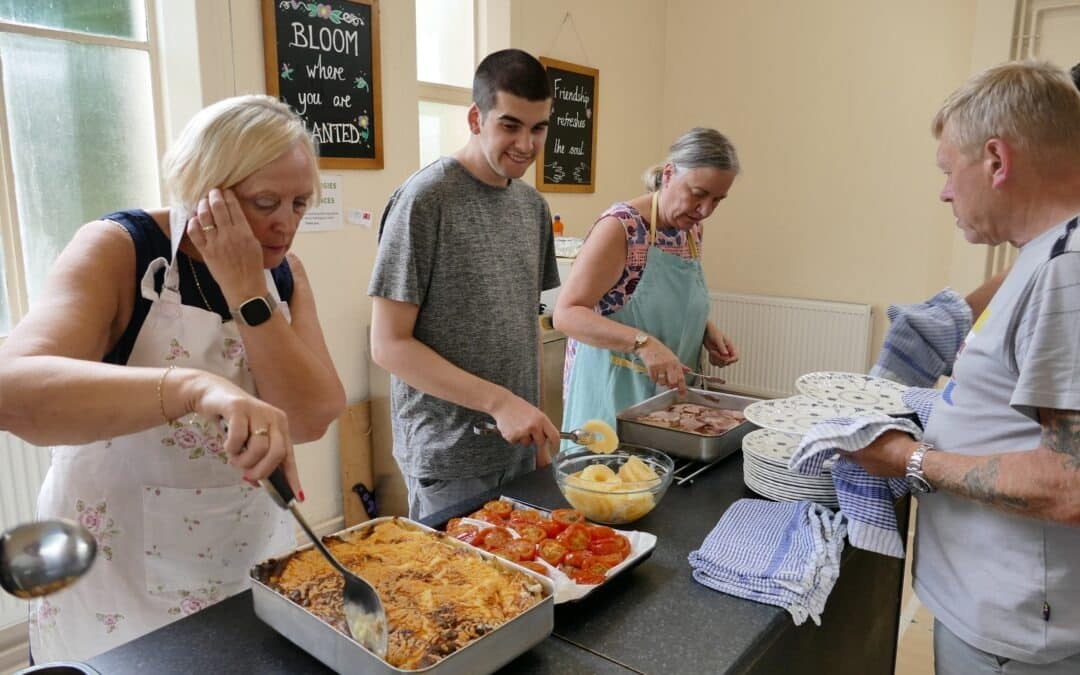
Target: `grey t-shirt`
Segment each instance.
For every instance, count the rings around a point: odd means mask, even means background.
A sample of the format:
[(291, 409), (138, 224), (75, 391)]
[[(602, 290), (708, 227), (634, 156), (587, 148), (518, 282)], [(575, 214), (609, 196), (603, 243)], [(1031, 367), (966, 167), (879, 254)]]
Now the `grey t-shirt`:
[[(414, 336), (453, 364), (481, 378), (503, 386), (536, 406), (539, 402), (538, 311), (540, 291), (559, 286), (550, 213), (547, 204), (535, 189), (516, 179), (503, 189), (481, 182), (451, 157), (444, 157), (417, 172), (393, 193), (384, 213), (379, 248), (368, 294), (419, 306)], [(406, 476), (449, 480), (472, 477), (507, 469), (536, 450), (511, 445), (497, 435), (477, 436), (470, 431), (479, 414), (423, 392), (392, 376), (392, 416), (395, 457)]]
[[(913, 585), (923, 603), (957, 636), (983, 651), (1024, 662), (1049, 663), (1080, 652), (1080, 528), (1024, 517), (938, 491), (919, 498)], [(1064, 223), (1037, 237), (1022, 248), (1015, 265), (981, 317), (974, 324), (955, 363), (954, 372), (932, 414), (925, 439), (945, 451), (974, 455), (985, 455), (1036, 448), (1040, 443), (1039, 407), (1080, 411), (1080, 245), (1080, 233), (1072, 233), (1072, 251), (1050, 259), (1055, 242), (1066, 232)]]

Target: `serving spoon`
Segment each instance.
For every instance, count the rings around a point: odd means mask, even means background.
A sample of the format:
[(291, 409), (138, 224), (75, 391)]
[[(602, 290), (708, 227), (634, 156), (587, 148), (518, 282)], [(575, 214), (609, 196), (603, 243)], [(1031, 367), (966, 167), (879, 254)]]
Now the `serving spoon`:
[(96, 556), (97, 544), (91, 533), (81, 525), (71, 521), (58, 519), (39, 521), (20, 525), (0, 534), (0, 587), (16, 597), (27, 599), (48, 595), (69, 586), (89, 569)]
[(266, 480), (260, 481), (277, 504), (291, 513), (317, 549), (344, 578), (343, 607), (347, 625), (352, 637), (370, 651), (385, 660), (388, 646), (388, 631), (385, 610), (376, 590), (366, 581), (349, 570), (334, 557), (310, 527), (298, 509), (293, 492), (279, 466)]
[[(576, 429), (571, 431), (559, 431), (560, 438), (571, 441), (579, 445), (587, 446), (594, 443), (598, 440), (597, 435), (592, 432), (581, 429)], [(493, 422), (488, 420), (476, 420), (473, 424), (472, 429), (474, 434), (479, 435), (491, 435), (499, 433), (497, 425)]]

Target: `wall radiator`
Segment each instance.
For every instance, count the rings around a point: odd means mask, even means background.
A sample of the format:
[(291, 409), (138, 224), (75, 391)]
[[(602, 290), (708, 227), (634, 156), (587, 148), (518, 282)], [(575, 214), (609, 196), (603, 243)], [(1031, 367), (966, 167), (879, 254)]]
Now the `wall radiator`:
[[(0, 432), (0, 531), (35, 519), (37, 494), (50, 464), (50, 450), (30, 445), (11, 434)], [(7, 625), (27, 620), (27, 605), (25, 601), (18, 600), (6, 593), (0, 592), (0, 632)]]
[(801, 374), (817, 371), (867, 372), (870, 365), (870, 349), (872, 316), (871, 305), (713, 292), (710, 296), (710, 319), (734, 341), (741, 357), (735, 365), (721, 369), (710, 366), (706, 372), (724, 378), (727, 382), (725, 389), (767, 398), (785, 397), (797, 393), (793, 384)]

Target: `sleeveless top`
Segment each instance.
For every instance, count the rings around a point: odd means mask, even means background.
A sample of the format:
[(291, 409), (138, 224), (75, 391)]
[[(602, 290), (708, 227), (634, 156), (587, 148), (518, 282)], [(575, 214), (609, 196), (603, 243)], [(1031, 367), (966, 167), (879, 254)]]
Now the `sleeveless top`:
[[(140, 294), (139, 282), (152, 261), (158, 258), (164, 258), (171, 263), (171, 251), (170, 240), (146, 210), (137, 209), (111, 213), (100, 219), (121, 225), (131, 235), (135, 248), (136, 255), (134, 295), (135, 301), (129, 323), (114, 347), (102, 360), (106, 363), (125, 365), (152, 303)], [(202, 262), (191, 259), (180, 251), (177, 256), (181, 259), (180, 276), (180, 291), (182, 304), (207, 309), (203, 301), (203, 294), (210, 305), (209, 309), (219, 314), (224, 322), (232, 320), (228, 304), (217, 282), (213, 279), (207, 266)], [(290, 302), (293, 289), (293, 280), (288, 261), (284, 259), (279, 266), (271, 270), (278, 293), (284, 302)], [(164, 269), (155, 277), (155, 290), (160, 292), (164, 279)]]
[[(597, 223), (608, 217), (613, 217), (623, 225), (626, 237), (627, 252), (624, 269), (615, 285), (601, 297), (594, 309), (603, 316), (607, 316), (619, 310), (630, 300), (644, 271), (649, 248), (649, 224), (642, 213), (627, 203), (618, 201), (601, 214), (586, 235), (586, 239)], [(655, 246), (663, 251), (685, 259), (692, 259), (689, 238), (693, 237), (697, 250), (701, 250), (702, 229), (699, 222), (686, 231), (675, 228), (657, 228)], [(564, 365), (563, 384), (564, 392), (569, 384), (570, 375), (577, 352), (578, 341), (568, 338)]]

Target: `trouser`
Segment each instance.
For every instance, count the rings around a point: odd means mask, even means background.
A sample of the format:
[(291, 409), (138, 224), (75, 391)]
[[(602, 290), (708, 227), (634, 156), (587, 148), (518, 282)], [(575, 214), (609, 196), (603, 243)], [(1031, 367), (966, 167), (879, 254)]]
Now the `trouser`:
[(506, 469), (464, 479), (445, 480), (404, 476), (409, 495), (409, 517), (414, 520), (418, 520), (467, 500), (479, 494), (492, 490), (518, 476), (535, 470), (535, 456), (531, 456)]
[(1047, 664), (1030, 664), (994, 655), (971, 646), (955, 635), (939, 621), (935, 619), (934, 628), (934, 655), (936, 675), (1075, 675), (1080, 672), (1080, 654), (1075, 654), (1062, 660)]

